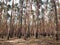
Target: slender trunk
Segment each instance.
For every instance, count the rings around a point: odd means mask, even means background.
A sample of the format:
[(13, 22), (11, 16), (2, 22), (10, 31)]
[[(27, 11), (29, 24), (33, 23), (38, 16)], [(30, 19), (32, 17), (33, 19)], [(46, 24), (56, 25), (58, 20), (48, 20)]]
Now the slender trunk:
[(27, 26), (26, 37), (27, 39), (29, 36), (29, 29), (30, 31), (29, 26), (30, 26), (29, 21), (29, 15), (31, 14), (28, 14), (29, 13), (28, 10), (29, 12), (28, 7), (29, 2), (28, 4), (29, 0), (26, 0), (26, 4), (27, 14), (26, 16), (27, 16)]
[[(7, 14), (6, 17), (6, 31), (8, 32), (7, 20)], [(7, 2), (9, 1), (6, 0), (6, 7), (7, 5)], [(6, 8), (6, 15), (8, 11), (7, 12), (7, 7)], [(7, 33), (7, 35), (8, 35), (8, 34)]]
[(54, 5), (55, 9), (55, 14), (56, 26), (56, 33), (57, 31), (56, 36), (56, 40), (59, 40), (59, 32), (58, 34), (59, 31), (58, 26), (58, 22), (57, 11), (55, 0), (53, 0)]
[[(9, 30), (7, 29), (9, 29), (7, 25), (7, 14), (6, 17), (6, 29), (8, 34), (7, 35), (7, 40), (9, 40)], [(6, 0), (6, 7), (7, 7), (7, 2), (9, 1)], [(7, 8), (6, 8), (6, 12), (7, 12)]]
[(21, 22), (20, 27), (19, 31), (20, 31), (18, 35), (20, 35), (17, 37), (21, 38), (22, 34), (22, 21), (23, 9), (23, 0), (20, 0), (20, 24)]
[(8, 41), (10, 36), (12, 39), (14, 31), (13, 24), (13, 19), (12, 14), (14, 6), (14, 0), (13, 0), (12, 5), (11, 17), (10, 22), (10, 30), (8, 27), (8, 35), (7, 40), (8, 38)]
[[(32, 14), (31, 13), (33, 13), (31, 12), (32, 11), (32, 0), (28, 0), (30, 4), (30, 6), (28, 7), (31, 10), (28, 10), (29, 12), (26, 13), (30, 13), (28, 14), (28, 30), (27, 30), (27, 36), (30, 37), (30, 17)], [(30, 7), (30, 8), (29, 7)]]
[[(0, 13), (0, 30), (1, 28), (2, 24), (1, 26), (1, 22), (2, 16), (1, 18), (2, 14), (2, 6), (1, 4)], [(2, 1), (3, 0), (1, 0), (1, 1)]]
[[(27, 23), (28, 23), (27, 26), (27, 32), (26, 30), (27, 33), (26, 34), (27, 38), (30, 37), (30, 18), (31, 12), (32, 6), (31, 8), (32, 5), (30, 1), (32, 0), (26, 0), (26, 12), (27, 20), (28, 20)], [(31, 5), (29, 6), (28, 7), (28, 3), (29, 1)], [(30, 10), (28, 9), (27, 8), (29, 8), (30, 6)], [(28, 13), (28, 11), (29, 11), (29, 12)]]
[[(44, 34), (44, 14), (42, 14), (42, 19), (43, 31), (43, 36)], [(42, 8), (42, 13), (44, 13), (44, 10)]]
[[(1, 4), (0, 13), (0, 25), (1, 31), (3, 31), (2, 26), (2, 14), (3, 6)], [(3, 32), (1, 35), (2, 39), (3, 37)], [(3, 0), (1, 0), (2, 2), (3, 4)]]
[(39, 7), (40, 9), (39, 4), (39, 0), (37, 0), (37, 13), (36, 11), (37, 15), (37, 22), (36, 29), (37, 27), (36, 34), (36, 38), (38, 38), (38, 29), (39, 25), (38, 27), (39, 23)]
[(10, 30), (12, 34), (11, 33), (11, 37), (13, 37), (14, 30), (13, 25), (13, 12), (14, 8), (13, 10), (14, 6), (14, 0), (13, 0), (12, 5), (11, 17), (11, 18), (10, 22), (11, 20), (10, 25)]

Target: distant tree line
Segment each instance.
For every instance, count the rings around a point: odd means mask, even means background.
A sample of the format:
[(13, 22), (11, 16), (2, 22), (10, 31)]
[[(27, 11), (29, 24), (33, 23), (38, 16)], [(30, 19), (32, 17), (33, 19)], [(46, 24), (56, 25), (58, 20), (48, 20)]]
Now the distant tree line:
[[(59, 5), (57, 5), (56, 1), (54, 0), (44, 0), (46, 1), (40, 0), (18, 0), (20, 2), (16, 3), (15, 2), (16, 0), (1, 0), (0, 3), (0, 37), (4, 38), (7, 37), (7, 39), (17, 37), (18, 38), (22, 38), (22, 36), (25, 40), (26, 39), (33, 36), (37, 38), (39, 38), (41, 36), (50, 36), (54, 37), (52, 36), (56, 37), (56, 40), (59, 40), (59, 29), (60, 31), (59, 26), (60, 28), (59, 24), (58, 13)], [(58, 8), (56, 7), (58, 6)], [(9, 3), (11, 4), (8, 4)]]

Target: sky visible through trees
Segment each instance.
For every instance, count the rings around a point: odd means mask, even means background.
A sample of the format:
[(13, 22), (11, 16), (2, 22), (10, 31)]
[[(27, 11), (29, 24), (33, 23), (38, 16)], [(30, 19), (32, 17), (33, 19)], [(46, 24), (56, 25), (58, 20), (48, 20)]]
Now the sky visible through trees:
[(60, 29), (58, 28), (60, 23), (59, 24), (60, 20), (60, 0), (0, 0), (0, 30), (3, 30), (0, 32), (2, 32), (7, 35), (8, 34), (7, 38), (8, 36), (8, 38), (11, 37), (15, 36), (16, 38), (16, 36), (20, 38), (21, 36), (21, 35), (25, 37), (28, 37), (32, 35), (36, 36), (37, 39), (38, 36), (37, 35), (41, 34), (39, 35), (45, 35), (45, 34), (49, 36), (50, 35), (54, 35), (54, 36), (58, 35), (58, 33)]

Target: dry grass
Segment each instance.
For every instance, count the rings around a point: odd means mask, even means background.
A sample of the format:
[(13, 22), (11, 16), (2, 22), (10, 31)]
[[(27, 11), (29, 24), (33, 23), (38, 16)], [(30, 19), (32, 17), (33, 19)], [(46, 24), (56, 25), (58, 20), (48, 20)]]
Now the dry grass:
[(60, 45), (60, 41), (57, 41), (49, 37), (42, 37), (38, 39), (32, 38), (30, 38), (26, 40), (22, 39), (14, 39), (10, 40), (0, 41), (0, 45)]

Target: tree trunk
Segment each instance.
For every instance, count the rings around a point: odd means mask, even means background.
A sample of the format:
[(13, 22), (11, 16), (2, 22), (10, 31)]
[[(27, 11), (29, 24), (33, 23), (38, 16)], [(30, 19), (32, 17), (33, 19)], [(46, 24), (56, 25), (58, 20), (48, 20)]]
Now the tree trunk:
[(39, 30), (38, 29), (39, 25), (38, 27), (39, 23), (39, 11), (40, 5), (39, 4), (39, 0), (37, 0), (37, 13), (36, 11), (37, 15), (37, 22), (36, 29), (37, 27), (36, 34), (36, 38), (38, 38), (38, 32)]
[(59, 34), (58, 23), (57, 11), (55, 0), (53, 0), (54, 5), (55, 9), (55, 14), (56, 26), (56, 33), (57, 31), (56, 36), (56, 40), (59, 40)]
[(22, 31), (22, 21), (23, 9), (23, 0), (20, 0), (20, 24), (21, 22), (20, 27), (19, 31), (20, 29), (20, 31), (18, 35), (19, 35), (19, 38), (21, 38), (23, 32)]

